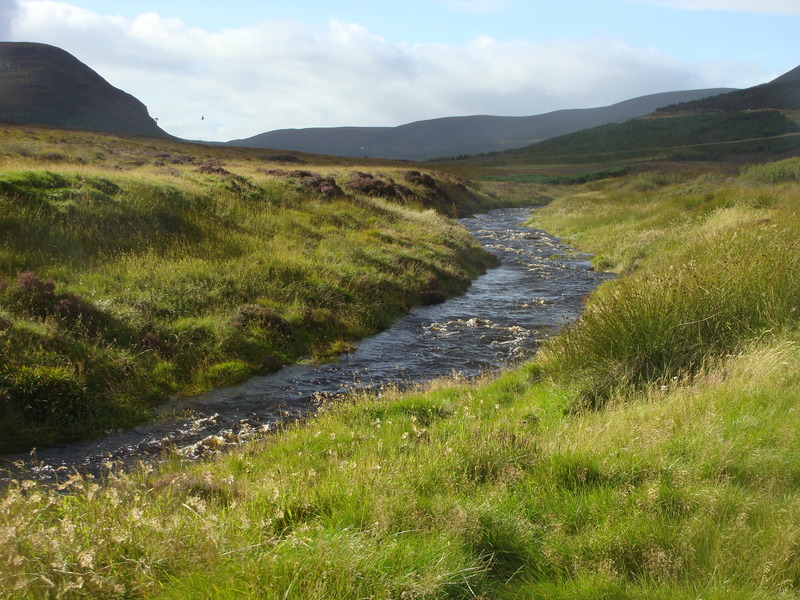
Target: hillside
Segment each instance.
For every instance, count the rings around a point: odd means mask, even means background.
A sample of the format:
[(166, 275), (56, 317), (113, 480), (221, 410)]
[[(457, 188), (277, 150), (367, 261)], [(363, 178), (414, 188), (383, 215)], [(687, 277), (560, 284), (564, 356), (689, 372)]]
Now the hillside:
[(432, 158), (497, 151), (525, 146), (535, 142), (593, 126), (620, 121), (647, 114), (662, 106), (717, 94), (728, 89), (706, 89), (655, 94), (636, 98), (601, 108), (562, 110), (540, 115), (520, 117), (480, 116), (450, 117), (415, 122), (395, 127), (350, 127), (287, 129), (263, 133), (249, 138), (229, 141), (228, 145), (283, 149), (355, 157), (375, 157), (408, 160), (426, 160)]
[(797, 68), (769, 83), (690, 102), (673, 104), (641, 117), (620, 123), (597, 126), (543, 141), (529, 146), (487, 156), (471, 158), (469, 162), (474, 165), (533, 164), (552, 164), (603, 163), (612, 161), (664, 159), (673, 160), (716, 160), (738, 158), (745, 160), (772, 159), (800, 155), (800, 122), (796, 111), (800, 109), (800, 82)]
[(800, 66), (799, 66), (784, 74), (773, 80), (770, 84), (775, 84), (787, 82), (792, 81), (800, 81)]
[(146, 420), (151, 408), (174, 395), (197, 393), (304, 360), (332, 360), (356, 341), (385, 328), (415, 305), (436, 303), (465, 290), (471, 279), (495, 261), (468, 233), (445, 216), (487, 210), (494, 201), (466, 180), (440, 172), (421, 172), (406, 165), (297, 155), (287, 169), (287, 156), (269, 156), (258, 150), (191, 144), (168, 138), (122, 136), (7, 123), (0, 127), (0, 452), (86, 437)]
[(791, 110), (800, 110), (800, 66), (769, 82), (742, 90), (738, 90), (710, 97), (689, 102), (684, 102), (660, 108), (657, 112), (662, 113), (673, 113), (691, 111), (732, 111), (753, 110), (763, 108), (769, 108)]
[(640, 158), (654, 156), (671, 159), (703, 159), (727, 157), (737, 154), (771, 154), (794, 153), (800, 145), (800, 136), (782, 137), (800, 132), (800, 125), (777, 110), (761, 110), (744, 112), (708, 113), (687, 113), (637, 119), (623, 123), (606, 125), (548, 140), (524, 149), (513, 151), (509, 154), (530, 160), (580, 162), (584, 160), (593, 162), (608, 159)]
[(93, 70), (65, 51), (45, 44), (30, 43), (0, 42), (0, 119), (70, 128), (125, 133), (143, 134), (163, 137), (168, 136), (149, 115), (146, 106), (131, 95), (114, 87)]

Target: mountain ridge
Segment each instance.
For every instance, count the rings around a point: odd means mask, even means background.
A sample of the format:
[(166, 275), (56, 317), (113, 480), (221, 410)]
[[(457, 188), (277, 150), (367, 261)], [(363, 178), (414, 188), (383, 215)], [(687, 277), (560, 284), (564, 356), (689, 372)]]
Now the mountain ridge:
[(800, 65), (769, 82), (769, 84), (783, 83), (790, 81), (800, 81)]
[(586, 109), (564, 109), (532, 116), (508, 117), (487, 115), (455, 116), (417, 121), (394, 127), (346, 127), (283, 129), (266, 132), (247, 138), (228, 141), (225, 145), (270, 148), (356, 157), (383, 158), (405, 160), (425, 160), (442, 157), (499, 151), (527, 146), (535, 142), (610, 122), (618, 122), (648, 114), (663, 106), (732, 91), (733, 87), (665, 92), (638, 97), (602, 107)]
[(497, 153), (493, 160), (514, 157), (529, 161), (578, 160), (610, 160), (648, 156), (667, 156), (674, 159), (699, 160), (738, 156), (753, 157), (786, 157), (800, 155), (800, 120), (797, 115), (800, 105), (800, 66), (767, 83), (693, 101), (668, 105), (649, 114), (620, 123), (600, 125), (552, 138), (524, 147)]
[(656, 113), (676, 113), (688, 111), (701, 111), (705, 110), (729, 112), (767, 108), (787, 110), (800, 110), (800, 66), (793, 69), (769, 82), (747, 88), (692, 101), (679, 103), (658, 109)]

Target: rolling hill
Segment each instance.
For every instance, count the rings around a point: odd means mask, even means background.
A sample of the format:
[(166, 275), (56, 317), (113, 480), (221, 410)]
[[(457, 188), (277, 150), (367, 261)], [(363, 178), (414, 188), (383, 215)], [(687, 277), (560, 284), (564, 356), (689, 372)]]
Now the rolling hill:
[(664, 107), (655, 112), (673, 113), (697, 110), (735, 111), (768, 108), (791, 110), (800, 110), (800, 66), (769, 82), (742, 90), (738, 90), (714, 96)]
[(586, 163), (645, 158), (684, 160), (714, 160), (739, 156), (749, 158), (794, 156), (800, 154), (800, 120), (797, 113), (800, 108), (800, 66), (768, 83), (692, 101), (669, 105), (644, 116), (620, 123), (597, 126), (497, 154), (489, 159), (495, 162), (507, 160), (534, 163)]
[(121, 133), (143, 134), (164, 137), (168, 136), (148, 113), (146, 106), (133, 96), (112, 86), (96, 72), (67, 52), (54, 46), (38, 43), (0, 42), (0, 119), (70, 128)]
[(228, 145), (281, 149), (343, 156), (398, 159), (403, 160), (426, 160), (432, 158), (499, 151), (527, 146), (535, 142), (598, 125), (622, 121), (647, 114), (667, 105), (716, 95), (731, 89), (705, 89), (699, 90), (669, 92), (639, 97), (601, 108), (561, 110), (540, 115), (517, 117), (485, 116), (449, 117), (415, 122), (395, 127), (348, 127), (285, 129), (263, 133), (249, 138), (229, 141)]

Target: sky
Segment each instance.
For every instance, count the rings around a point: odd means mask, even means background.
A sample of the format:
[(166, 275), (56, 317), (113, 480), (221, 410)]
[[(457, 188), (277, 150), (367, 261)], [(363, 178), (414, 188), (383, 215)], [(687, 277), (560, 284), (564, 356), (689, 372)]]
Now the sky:
[(0, 0), (0, 41), (30, 41), (50, 44), (68, 51), (115, 86), (139, 98), (168, 133), (187, 139), (226, 141), (277, 129), (344, 126), (395, 126), (424, 119), (481, 114), (522, 117), (561, 109), (598, 107), (652, 93), (715, 87), (746, 87), (766, 82), (800, 65), (800, 0), (338, 0), (330, 3), (320, 0), (169, 0)]

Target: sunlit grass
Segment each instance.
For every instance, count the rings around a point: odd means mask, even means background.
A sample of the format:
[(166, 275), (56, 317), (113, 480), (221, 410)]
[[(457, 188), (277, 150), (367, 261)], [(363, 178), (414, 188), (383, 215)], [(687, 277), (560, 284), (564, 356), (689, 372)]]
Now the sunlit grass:
[[(739, 351), (743, 342), (795, 326), (800, 305), (800, 252), (797, 210), (800, 198), (795, 187), (774, 190), (752, 185), (747, 177), (739, 184), (708, 178), (659, 186), (655, 191), (630, 193), (636, 179), (621, 189), (595, 190), (588, 200), (580, 198), (577, 205), (562, 200), (536, 214), (538, 224), (575, 230), (573, 241), (588, 250), (611, 247), (597, 259), (598, 264), (637, 274), (605, 285), (589, 303), (579, 323), (552, 341), (545, 350), (545, 358), (561, 380), (580, 381), (587, 403), (603, 402), (617, 387), (640, 386), (686, 376), (703, 369), (704, 361)], [(589, 228), (587, 212), (605, 213)]]
[[(326, 404), (318, 415), (206, 461), (183, 464), (177, 456), (161, 466), (110, 474), (101, 481), (75, 476), (58, 490), (20, 479), (12, 482), (0, 501), (0, 585), (9, 598), (320, 598), (763, 599), (800, 597), (800, 337), (797, 326), (798, 297), (797, 184), (774, 185), (713, 175), (693, 178), (652, 174), (585, 186), (539, 212), (536, 220), (628, 274), (594, 294), (582, 319), (552, 341), (532, 364), (476, 382), (439, 380), (419, 390), (365, 393)], [(380, 265), (419, 277), (442, 250), (434, 242), (445, 223), (438, 216), (363, 198), (369, 240), (387, 242), (347, 248), (347, 277), (319, 289), (328, 299), (312, 316), (326, 323), (327, 308), (361, 267)], [(306, 318), (304, 289), (293, 289), (285, 310), (277, 299), (238, 315), (277, 326)], [(202, 285), (224, 292), (227, 270), (212, 274), (201, 256), (185, 256), (174, 264), (181, 281), (207, 273)], [(197, 315), (185, 311), (173, 327), (196, 345), (218, 326), (215, 314)], [(21, 339), (47, 338), (52, 324), (29, 319), (11, 331)], [(182, 310), (171, 295), (128, 310), (140, 320), (149, 306), (165, 312)], [(98, 279), (111, 288), (136, 261), (129, 262)], [(326, 264), (339, 253), (328, 237), (317, 247)], [(292, 272), (304, 272), (313, 256), (293, 260)], [(143, 271), (155, 269), (157, 254), (144, 253)], [(321, 221), (313, 215), (293, 217), (298, 226)], [(413, 261), (407, 252), (418, 242), (424, 257)], [(288, 239), (293, 257), (305, 241)], [(444, 246), (458, 244), (455, 229)], [(355, 213), (338, 216), (358, 224)]]
[(706, 597), (765, 597), (796, 594), (800, 458), (796, 450), (800, 394), (796, 337), (754, 346), (720, 363), (689, 384), (618, 399), (601, 411), (570, 415), (564, 412), (570, 397), (549, 383), (532, 384), (528, 369), (511, 373), (489, 384), (444, 384), (410, 395), (387, 391), (382, 398), (361, 397), (333, 406), (315, 419), (207, 463), (168, 466), (164, 471), (114, 476), (104, 483), (75, 478), (66, 497), (20, 481), (7, 492), (0, 512), (4, 535), (2, 563), (8, 565), (5, 583), (14, 598), (35, 598), (60, 593), (65, 597), (340, 598), (388, 596), (430, 598), (477, 596), (594, 598), (599, 588), (615, 597), (694, 598), (700, 589)]
[[(195, 393), (302, 360), (333, 360), (356, 340), (381, 330), (414, 305), (440, 300), (464, 290), (472, 279), (493, 261), (461, 227), (430, 206), (451, 215), (477, 207), (486, 199), (459, 179), (442, 174), (436, 179), (411, 169), (383, 164), (374, 176), (351, 164), (313, 163), (301, 158), (298, 172), (264, 162), (254, 150), (225, 149), (143, 138), (122, 139), (90, 133), (11, 129), (3, 133), (13, 140), (5, 150), (6, 166), (29, 164), (37, 168), (0, 172), (0, 301), (5, 317), (0, 345), (0, 385), (4, 390), (2, 448), (23, 448), (96, 433), (141, 421), (153, 405), (173, 394)], [(15, 374), (21, 367), (64, 369), (76, 383), (61, 404), (92, 406), (66, 428), (62, 410), (44, 396), (55, 386), (44, 369), (24, 384)], [(364, 188), (343, 192), (354, 173)], [(388, 199), (371, 195), (371, 185), (396, 195)], [(45, 323), (46, 328), (32, 335), (31, 323)], [(316, 187), (325, 175), (328, 192)]]

